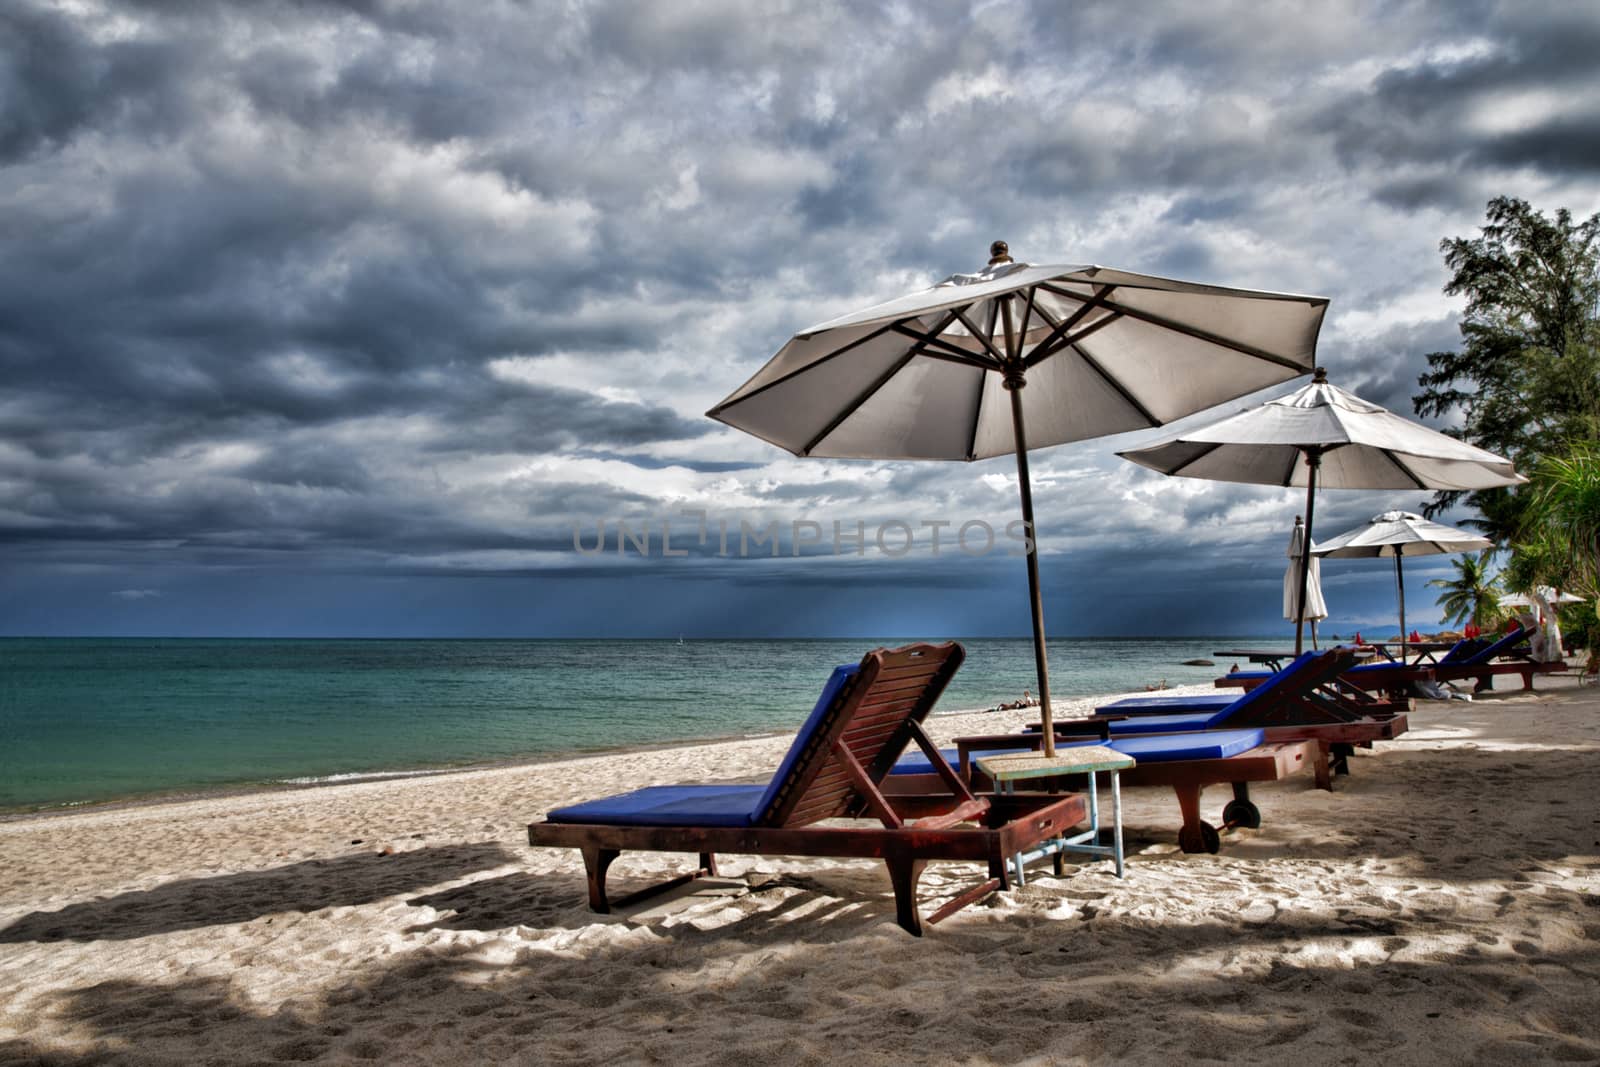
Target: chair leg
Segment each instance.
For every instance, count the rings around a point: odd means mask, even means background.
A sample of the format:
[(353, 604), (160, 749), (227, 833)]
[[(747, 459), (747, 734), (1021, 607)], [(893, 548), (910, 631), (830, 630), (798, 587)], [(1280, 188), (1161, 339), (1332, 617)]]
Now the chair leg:
[(719, 875), (714, 854), (712, 853), (699, 853), (699, 866), (706, 876), (715, 877)]
[(1326, 741), (1319, 740), (1317, 744), (1318, 748), (1317, 762), (1313, 768), (1315, 787), (1327, 791), (1333, 791), (1332, 774), (1332, 745)]
[(608, 868), (620, 854), (619, 850), (585, 846), (581, 850), (585, 862), (587, 878), (590, 909), (596, 913), (607, 914), (611, 911), (605, 887)]
[(1186, 853), (1217, 852), (1220, 844), (1218, 830), (1200, 817), (1200, 803), (1202, 786), (1197, 784), (1174, 785), (1182, 815), (1183, 824), (1179, 832), (1180, 849)]
[(922, 926), (916, 903), (916, 889), (927, 861), (896, 857), (885, 857), (894, 891), (898, 924), (913, 936), (922, 937)]

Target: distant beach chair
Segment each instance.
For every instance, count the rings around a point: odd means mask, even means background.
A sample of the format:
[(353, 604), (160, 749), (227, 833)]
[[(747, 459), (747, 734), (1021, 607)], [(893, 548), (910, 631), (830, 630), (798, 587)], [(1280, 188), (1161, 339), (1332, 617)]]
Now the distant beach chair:
[[(1095, 708), (1096, 718), (1106, 721), (1110, 737), (1260, 727), (1271, 742), (1308, 740), (1317, 742), (1321, 757), (1314, 768), (1320, 788), (1332, 789), (1330, 773), (1349, 774), (1348, 759), (1356, 745), (1369, 748), (1377, 741), (1391, 740), (1408, 730), (1408, 716), (1395, 705), (1375, 702), (1357, 703), (1327, 687), (1329, 683), (1348, 674), (1357, 655), (1353, 649), (1336, 647), (1325, 651), (1304, 653), (1265, 681), (1237, 696), (1215, 695), (1128, 698)], [(1057, 723), (1057, 734), (1069, 733), (1084, 721)]]
[[(1475, 693), (1492, 689), (1494, 675), (1521, 675), (1524, 690), (1533, 690), (1533, 675), (1564, 672), (1568, 668), (1564, 661), (1535, 661), (1527, 644), (1534, 631), (1520, 626), (1496, 639), (1470, 638), (1459, 641), (1434, 661), (1408, 665), (1381, 661), (1354, 665), (1340, 674), (1339, 683), (1364, 691), (1403, 692), (1414, 681), (1448, 682), (1473, 679)], [(1218, 687), (1252, 687), (1271, 677), (1271, 672), (1240, 671), (1215, 680)]]
[[(558, 809), (528, 828), (530, 845), (579, 848), (586, 864), (590, 908), (602, 914), (715, 871), (715, 853), (882, 858), (889, 869), (899, 924), (914, 936), (923, 932), (915, 894), (924, 865), (933, 860), (988, 861), (989, 879), (940, 906), (926, 921), (933, 924), (1008, 884), (1007, 860), (1085, 821), (1087, 802), (1080, 794), (977, 797), (949, 766), (937, 777), (941, 786), (916, 797), (887, 797), (879, 786), (908, 743), (938, 754), (922, 724), (965, 656), (959, 643), (869, 651), (858, 665), (837, 668), (768, 785), (681, 785), (652, 787)], [(697, 871), (612, 902), (605, 886), (608, 867), (625, 849), (699, 854)], [(818, 826), (823, 820), (870, 817), (882, 824), (874, 827)]]
[[(1318, 749), (1314, 741), (1271, 742), (1261, 728), (1195, 733), (1111, 737), (1101, 721), (1097, 737), (1072, 739), (1058, 737), (1058, 748), (1079, 745), (1104, 745), (1136, 760), (1136, 766), (1119, 772), (1122, 787), (1169, 786), (1176, 792), (1182, 819), (1177, 841), (1184, 852), (1217, 852), (1221, 846), (1218, 828), (1200, 817), (1200, 795), (1207, 785), (1232, 784), (1235, 797), (1223, 811), (1224, 826), (1260, 826), (1260, 813), (1248, 797), (1249, 782), (1276, 781), (1316, 764)], [(884, 783), (885, 791), (897, 798), (934, 788), (945, 772), (954, 767), (963, 779), (972, 781), (976, 760), (1011, 752), (1042, 749), (1042, 733), (1030, 732), (957, 738), (957, 747), (933, 754), (909, 755), (900, 760)], [(1064, 775), (1059, 782), (1076, 789), (1074, 778)]]
[[(1348, 772), (1347, 759), (1354, 747), (1393, 738), (1408, 729), (1404, 713), (1367, 714), (1324, 687), (1354, 663), (1357, 653), (1347, 647), (1303, 654), (1264, 683), (1236, 697), (1135, 697), (1102, 707), (1093, 718), (1055, 722), (1057, 745), (1104, 744), (1139, 761), (1135, 768), (1121, 773), (1124, 786), (1167, 785), (1176, 791), (1183, 819), (1178, 841), (1185, 852), (1217, 852), (1221, 834), (1199, 815), (1201, 794), (1207, 785), (1230, 784), (1235, 794), (1221, 815), (1224, 826), (1259, 827), (1261, 814), (1249, 796), (1249, 782), (1278, 780), (1309, 766), (1319, 788), (1332, 789), (1332, 772)], [(1038, 723), (1029, 732), (957, 738), (957, 748), (940, 754), (971, 782), (974, 760), (1019, 748), (1042, 748)], [(933, 762), (910, 755), (898, 763), (889, 782), (894, 791), (923, 789), (932, 782)]]

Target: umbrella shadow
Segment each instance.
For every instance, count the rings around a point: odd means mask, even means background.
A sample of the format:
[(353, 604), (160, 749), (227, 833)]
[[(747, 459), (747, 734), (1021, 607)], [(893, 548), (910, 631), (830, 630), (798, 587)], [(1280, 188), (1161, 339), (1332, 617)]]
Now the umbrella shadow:
[(330, 907), (364, 904), (415, 888), (463, 877), (474, 872), (517, 862), (517, 857), (498, 844), (481, 843), (409, 850), (393, 854), (369, 853), (306, 861), (263, 870), (169, 882), (155, 887), (69, 905), (58, 910), (27, 913), (0, 931), (0, 943), (127, 940), (163, 933), (244, 922), (283, 912), (312, 912)]

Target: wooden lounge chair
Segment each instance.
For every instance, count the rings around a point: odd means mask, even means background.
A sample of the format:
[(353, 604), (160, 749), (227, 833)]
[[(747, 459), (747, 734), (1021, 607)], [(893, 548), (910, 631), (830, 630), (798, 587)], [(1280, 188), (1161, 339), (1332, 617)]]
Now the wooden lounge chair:
[(1469, 647), (1468, 640), (1460, 643), (1433, 666), (1435, 680), (1442, 681), (1474, 680), (1474, 692), (1482, 692), (1492, 689), (1494, 676), (1514, 674), (1522, 676), (1524, 692), (1533, 690), (1533, 675), (1564, 672), (1569, 668), (1563, 660), (1535, 661), (1527, 642), (1533, 631), (1520, 627), (1491, 643), (1476, 638), (1477, 647)]
[[(1435, 661), (1409, 664), (1387, 661), (1358, 664), (1341, 673), (1338, 682), (1352, 690), (1385, 692), (1398, 699), (1417, 681), (1445, 682), (1473, 679), (1475, 693), (1492, 689), (1494, 675), (1521, 675), (1524, 691), (1533, 690), (1533, 675), (1564, 672), (1568, 668), (1564, 661), (1534, 661), (1526, 643), (1532, 631), (1519, 627), (1496, 639), (1478, 638), (1461, 640)], [(1215, 680), (1216, 687), (1255, 687), (1271, 677), (1271, 671), (1235, 671)]]
[[(1217, 678), (1213, 684), (1218, 688), (1240, 688), (1250, 691), (1295, 670), (1309, 660), (1329, 662), (1328, 657), (1340, 657), (1341, 664), (1338, 670), (1329, 672), (1317, 683), (1324, 697), (1340, 702), (1361, 714), (1372, 714), (1390, 711), (1410, 710), (1414, 703), (1409, 695), (1412, 682), (1435, 680), (1434, 664), (1402, 664), (1393, 662), (1357, 663), (1363, 652), (1356, 648), (1340, 646), (1321, 652), (1305, 652), (1279, 671), (1253, 670), (1235, 670)], [(1372, 692), (1387, 694), (1385, 699), (1371, 697)]]
[[(1108, 737), (1221, 729), (1263, 728), (1268, 742), (1308, 740), (1317, 742), (1321, 756), (1314, 769), (1319, 787), (1332, 789), (1330, 773), (1348, 774), (1348, 759), (1355, 746), (1371, 747), (1374, 742), (1393, 739), (1408, 730), (1407, 715), (1378, 703), (1356, 704), (1326, 688), (1327, 683), (1342, 675), (1355, 660), (1355, 650), (1338, 648), (1305, 653), (1262, 684), (1234, 697), (1209, 696), (1152, 698), (1132, 697), (1096, 708), (1096, 719), (1105, 721)], [(1058, 736), (1079, 733), (1090, 720), (1067, 720), (1057, 724)]]
[[(1058, 746), (1099, 743), (1136, 759), (1137, 765), (1121, 772), (1122, 787), (1169, 786), (1176, 792), (1182, 817), (1178, 840), (1184, 852), (1218, 852), (1221, 838), (1217, 828), (1200, 817), (1200, 796), (1206, 785), (1232, 784), (1235, 798), (1223, 811), (1224, 824), (1258, 826), (1261, 819), (1248, 794), (1248, 782), (1279, 780), (1316, 764), (1319, 752), (1315, 741), (1269, 741), (1263, 729), (1249, 729), (1109, 738), (1103, 721), (1099, 737), (1079, 739), (1058, 739)], [(954, 766), (965, 780), (973, 781), (975, 760), (1000, 753), (1042, 748), (1042, 733), (1030, 732), (958, 738), (956, 750), (943, 750), (938, 757), (903, 757), (885, 783), (885, 790), (895, 795), (917, 793), (933, 787), (943, 768)], [(1057, 784), (1075, 788), (1072, 777), (1065, 777)]]
[[(586, 861), (590, 909), (600, 913), (715, 870), (715, 853), (883, 858), (889, 870), (900, 925), (915, 936), (923, 930), (916, 902), (917, 882), (926, 863), (935, 860), (987, 861), (989, 879), (938, 908), (926, 921), (934, 923), (1007, 884), (1007, 860), (1085, 821), (1086, 799), (1077, 794), (976, 797), (949, 766), (937, 777), (941, 786), (916, 797), (887, 798), (879, 785), (908, 744), (938, 754), (921, 724), (965, 656), (961, 645), (950, 643), (870, 651), (857, 666), (838, 667), (768, 785), (694, 785), (653, 787), (557, 810), (527, 828), (531, 845), (578, 848)], [(625, 849), (698, 853), (698, 871), (622, 900), (610, 901), (605, 886), (608, 867)], [(826, 820), (869, 817), (880, 824), (868, 827), (816, 825)]]

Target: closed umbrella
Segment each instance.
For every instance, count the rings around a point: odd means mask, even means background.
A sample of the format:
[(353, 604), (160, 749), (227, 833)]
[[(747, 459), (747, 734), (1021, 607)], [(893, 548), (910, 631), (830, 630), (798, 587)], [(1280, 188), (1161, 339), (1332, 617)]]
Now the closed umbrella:
[(815, 326), (796, 335), (751, 378), (707, 415), (805, 457), (974, 460), (1014, 454), (1018, 472), (1037, 672), (1048, 753), (1054, 753), (1044, 627), (1027, 450), (1158, 425), (1302, 374), (1309, 370), (1327, 301), (1323, 298), (1222, 288), (1095, 266), (1036, 266), (1013, 261), (1004, 242), (995, 242), (983, 272), (953, 275), (934, 286)]
[(1493, 543), (1486, 537), (1426, 520), (1417, 514), (1401, 511), (1388, 511), (1373, 517), (1369, 522), (1321, 543), (1313, 550), (1314, 556), (1327, 558), (1390, 557), (1394, 559), (1402, 649), (1403, 653), (1407, 635), (1402, 559), (1406, 557), (1476, 551), (1491, 547)]
[[(1244, 483), (1307, 487), (1306, 536), (1313, 537), (1315, 488), (1476, 490), (1525, 482), (1508, 460), (1398, 416), (1327, 382), (1325, 369), (1317, 367), (1313, 382), (1294, 392), (1142, 448), (1118, 452), (1124, 458), (1170, 475)], [(1301, 588), (1309, 583), (1310, 555), (1302, 558)], [(1302, 626), (1296, 622), (1296, 653), (1302, 649)]]
[[(1300, 570), (1307, 543), (1303, 518), (1297, 515), (1287, 551), (1290, 563), (1285, 572), (1283, 586), (1283, 618), (1298, 622), (1305, 621), (1312, 623), (1313, 645), (1317, 644), (1315, 622), (1327, 617), (1328, 613), (1320, 584), (1320, 561), (1312, 555), (1309, 576), (1303, 589), (1300, 583)], [(1303, 599), (1306, 606), (1304, 612), (1299, 608)]]

